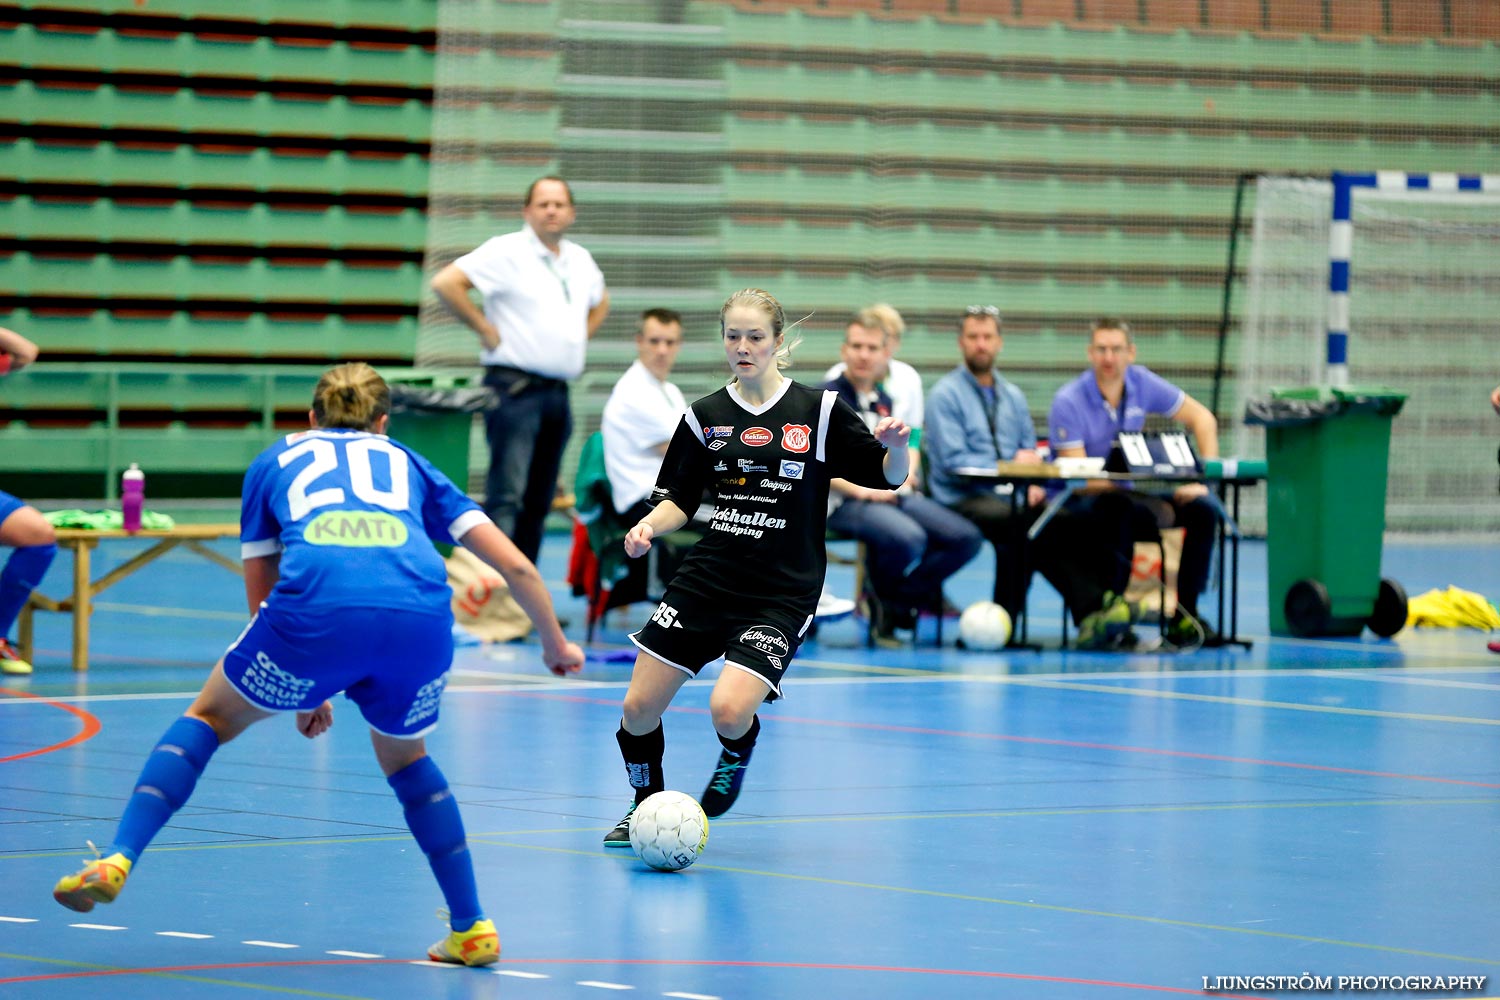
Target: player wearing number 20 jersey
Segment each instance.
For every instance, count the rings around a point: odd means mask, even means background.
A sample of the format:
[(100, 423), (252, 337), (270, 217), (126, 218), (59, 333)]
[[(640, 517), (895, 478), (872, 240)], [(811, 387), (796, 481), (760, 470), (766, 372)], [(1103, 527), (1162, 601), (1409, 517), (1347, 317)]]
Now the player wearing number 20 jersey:
[(382, 434), (343, 428), (320, 428), (289, 435), (256, 458), (247, 473), (242, 503), (241, 540), (244, 559), (279, 555), (279, 578), (251, 624), (224, 657), (226, 678), (250, 703), (267, 710), (309, 710), (340, 690), (359, 705), (370, 726), (396, 739), (421, 736), (434, 727), (452, 653), (452, 619), (445, 565), (430, 541), (453, 542), (487, 519), (481, 510), (423, 458)]
[(384, 435), (349, 429), (315, 429), (289, 435), (256, 458), (246, 474), (241, 517), (242, 556), (249, 558), (280, 553), (280, 576), (271, 600), (295, 602), (303, 610), (354, 606), (426, 610), (447, 605), (449, 590), (444, 563), (428, 539), (451, 544), (486, 517), (480, 509), (422, 457)]

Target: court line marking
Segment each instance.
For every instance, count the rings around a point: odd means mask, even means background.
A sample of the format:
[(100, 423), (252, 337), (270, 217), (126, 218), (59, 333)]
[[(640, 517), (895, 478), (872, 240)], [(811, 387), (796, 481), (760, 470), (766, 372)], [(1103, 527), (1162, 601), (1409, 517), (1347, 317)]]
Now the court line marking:
[[(1394, 773), (1290, 761), (1280, 761), (1159, 748), (1109, 744), (995, 733), (988, 733), (891, 724), (815, 718), (765, 713), (765, 719), (819, 727), (953, 737), (988, 741), (1099, 750), (1111, 752), (1231, 763), (1368, 777), (1377, 777), (1490, 789), (1500, 788), (1500, 784), (1434, 776)], [(614, 701), (533, 691), (511, 693), (518, 697), (616, 705)], [(1081, 689), (1094, 693), (1151, 694), (1133, 689), (1107, 685), (1098, 688), (1085, 685)], [(675, 705), (668, 708), (669, 713), (708, 715), (710, 709)], [(1500, 726), (1500, 719), (1492, 723)]]
[[(1314, 800), (1284, 802), (1208, 803), (1126, 806), (1088, 806), (1033, 809), (836, 814), (729, 819), (717, 818), (714, 825), (751, 826), (892, 822), (938, 819), (1016, 819), (1034, 817), (1117, 815), (1330, 808), (1483, 805), (1500, 805), (1500, 798), (1487, 797)], [(153, 854), (261, 848), (335, 846), (410, 842), (410, 832), (333, 838), (290, 838), (221, 843), (181, 844), (153, 844), (150, 849)], [(601, 821), (585, 825), (468, 832), (468, 840), (514, 847), (538, 847), (486, 839), (597, 833)], [(68, 857), (77, 853), (69, 848), (44, 851), (0, 853), (0, 861)]]
[[(805, 963), (732, 960), (571, 958), (501, 959), (526, 964), (573, 965), (613, 965), (680, 968), (727, 968), (812, 971), (870, 972), (1090, 986), (1184, 995), (1203, 996), (1200, 989), (1086, 978), (973, 970), (871, 965), (848, 963)], [(344, 1000), (366, 1000), (325, 993), (184, 975), (179, 973), (312, 966), (371, 964), (422, 965), (426, 963), (397, 959), (383, 959), (365, 962), (320, 960), (284, 962), (235, 963), (131, 969), (109, 969), (56, 959), (46, 959), (0, 952), (0, 958), (86, 966), (78, 971), (0, 979), (0, 985), (108, 976), (143, 975)], [(1214, 993), (1224, 1000), (1261, 1000), (1254, 997), (1228, 993)]]
[[(1308, 944), (1328, 945), (1359, 950), (1496, 966), (1500, 966), (1500, 959), (1483, 958), (1286, 932), (1184, 920), (1174, 918), (1125, 913), (1063, 905), (863, 882), (810, 875), (726, 866), (700, 862), (693, 866), (697, 869), (897, 894), (1011, 907), (1195, 930), (1262, 937)], [(620, 853), (602, 855), (599, 851), (540, 845), (527, 845), (486, 840), (482, 842), (492, 846), (506, 846), (606, 860), (633, 861), (634, 857), (622, 857)], [(1182, 992), (1201, 993), (1195, 989)]]
[(1399, 720), (1500, 727), (1500, 719), (1379, 710), (1249, 698), (1107, 684), (1014, 677), (1007, 679), (1006, 683), (1017, 686), (1175, 700), (1246, 707)]
[(1500, 691), (1500, 683), (1485, 683), (1429, 677), (1404, 675), (1393, 675), (1387, 672), (1377, 673), (1366, 670), (1342, 670), (1324, 669), (1312, 672), (1310, 676), (1357, 680), (1375, 683), (1384, 683), (1464, 690)]
[(20, 703), (45, 705), (68, 713), (79, 719), (83, 725), (81, 731), (69, 739), (47, 746), (7, 756), (0, 757), (0, 764), (16, 761), (45, 754), (77, 745), (91, 739), (101, 731), (102, 725), (99, 719), (87, 711), (65, 703), (18, 690), (0, 687), (0, 694), (24, 700)]
[[(0, 985), (127, 975), (139, 975), (176, 981), (332, 1000), (372, 1000), (368, 997), (322, 992), (299, 988), (212, 978), (182, 973), (296, 966), (367, 964), (369, 960), (308, 960), (293, 962), (227, 963), (211, 965), (195, 965), (131, 969), (125, 969), (50, 957), (0, 952), (0, 959), (73, 967), (71, 971), (0, 978)], [(383, 959), (383, 963), (397, 960)]]

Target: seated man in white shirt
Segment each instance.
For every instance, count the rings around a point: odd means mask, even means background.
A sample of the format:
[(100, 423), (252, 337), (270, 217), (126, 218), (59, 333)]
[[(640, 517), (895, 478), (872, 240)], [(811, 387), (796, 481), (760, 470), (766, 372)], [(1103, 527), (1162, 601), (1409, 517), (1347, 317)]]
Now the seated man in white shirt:
[[(606, 470), (613, 495), (613, 507), (624, 525), (637, 524), (651, 509), (646, 501), (656, 482), (666, 449), (688, 405), (680, 389), (668, 380), (683, 343), (681, 315), (670, 308), (645, 309), (635, 339), (638, 357), (616, 383), (604, 407), (602, 427)], [(628, 575), (613, 590), (617, 604), (646, 598), (648, 590), (647, 560), (630, 560)]]
[[(860, 310), (854, 317), (864, 328), (882, 331), (886, 335), (889, 355), (876, 376), (877, 383), (890, 398), (892, 405), (891, 415), (906, 422), (913, 432), (909, 448), (920, 448), (920, 431), (923, 425), (924, 397), (921, 376), (913, 366), (894, 357), (906, 328), (903, 317), (894, 307), (886, 303), (878, 303)], [(824, 382), (832, 382), (845, 373), (847, 366), (842, 360), (826, 371)]]

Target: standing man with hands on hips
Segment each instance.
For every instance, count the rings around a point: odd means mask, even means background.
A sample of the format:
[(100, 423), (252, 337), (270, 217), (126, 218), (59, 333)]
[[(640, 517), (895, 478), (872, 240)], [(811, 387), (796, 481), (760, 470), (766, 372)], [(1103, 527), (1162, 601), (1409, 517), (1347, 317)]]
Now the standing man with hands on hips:
[[(486, 480), (485, 512), (532, 562), (537, 559), (545, 517), (550, 509), (563, 453), (572, 429), (568, 383), (583, 372), (587, 345), (609, 313), (609, 297), (602, 274), (588, 251), (564, 237), (577, 218), (570, 187), (562, 178), (548, 175), (532, 183), (524, 201), (522, 230), (492, 238), (439, 271), (431, 283), (438, 298), (481, 339), (485, 383), (500, 396), (500, 405), (486, 413), (486, 430), (492, 457)], [(484, 308), (477, 307), (468, 294), (475, 288), (481, 293)]]

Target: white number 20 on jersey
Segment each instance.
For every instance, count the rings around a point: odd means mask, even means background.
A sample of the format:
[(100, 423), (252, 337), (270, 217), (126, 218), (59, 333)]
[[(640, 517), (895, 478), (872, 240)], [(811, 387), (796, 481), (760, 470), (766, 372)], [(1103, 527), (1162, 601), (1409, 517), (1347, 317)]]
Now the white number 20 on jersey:
[[(403, 511), (409, 508), (409, 461), (404, 451), (379, 438), (359, 438), (349, 442), (345, 449), (350, 487), (359, 500), (393, 511)], [(289, 513), (295, 522), (319, 507), (345, 502), (346, 496), (343, 487), (335, 486), (312, 489), (317, 480), (339, 468), (339, 453), (335, 445), (326, 439), (312, 438), (284, 451), (277, 460), (284, 469), (303, 455), (311, 455), (312, 461), (296, 475), (288, 490)], [(390, 473), (390, 487), (387, 491), (375, 488), (370, 458), (372, 451), (387, 455)]]

